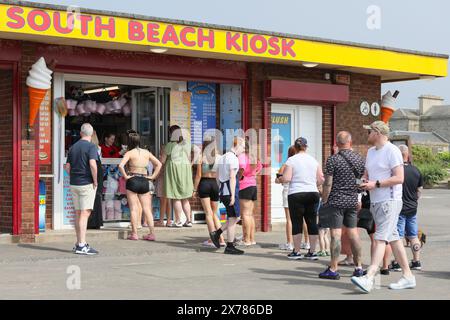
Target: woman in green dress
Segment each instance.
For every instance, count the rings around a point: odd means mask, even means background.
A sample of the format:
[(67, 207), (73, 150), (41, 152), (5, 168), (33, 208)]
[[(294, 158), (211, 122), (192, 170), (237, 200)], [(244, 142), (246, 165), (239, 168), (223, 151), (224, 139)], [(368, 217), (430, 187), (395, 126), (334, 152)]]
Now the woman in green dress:
[[(192, 165), (190, 160), (191, 156), (191, 144), (183, 138), (182, 131), (179, 126), (174, 125), (169, 128), (169, 142), (164, 148), (164, 153), (162, 156), (162, 163), (165, 164), (164, 181), (164, 191), (167, 198), (172, 200), (172, 204), (175, 214), (175, 221), (172, 226), (180, 228), (183, 227), (192, 227), (191, 216), (191, 209), (189, 200), (193, 195), (193, 190)], [(180, 220), (182, 210), (186, 217), (186, 221), (183, 225)]]

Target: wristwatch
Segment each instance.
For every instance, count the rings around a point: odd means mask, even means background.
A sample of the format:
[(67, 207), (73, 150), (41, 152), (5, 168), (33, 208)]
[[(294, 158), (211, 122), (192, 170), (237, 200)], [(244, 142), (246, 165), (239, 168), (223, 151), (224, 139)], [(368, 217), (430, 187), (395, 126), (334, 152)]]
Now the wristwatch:
[(381, 187), (380, 181), (378, 179), (376, 182), (376, 187), (379, 188)]

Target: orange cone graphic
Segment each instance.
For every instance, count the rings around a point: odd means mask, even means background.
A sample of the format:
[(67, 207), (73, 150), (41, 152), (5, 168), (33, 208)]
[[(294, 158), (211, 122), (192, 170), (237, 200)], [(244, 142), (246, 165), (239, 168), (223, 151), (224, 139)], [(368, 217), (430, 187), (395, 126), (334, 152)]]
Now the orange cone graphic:
[(52, 72), (46, 65), (45, 60), (42, 56), (32, 67), (29, 71), (29, 75), (26, 81), (28, 88), (30, 102), (29, 125), (32, 128), (39, 112), (40, 106), (48, 91), (51, 88)]
[(30, 106), (29, 121), (30, 127), (34, 126), (35, 119), (36, 119), (39, 112), (40, 106), (46, 95), (48, 90), (44, 89), (38, 89), (30, 87), (28, 87), (29, 96), (30, 102)]
[(393, 114), (395, 110), (394, 106), (395, 104), (395, 100), (398, 95), (399, 91), (395, 91), (395, 92), (393, 96), (389, 90), (382, 98), (381, 113), (381, 121), (388, 123)]
[(394, 109), (392, 107), (388, 106), (382, 106), (381, 109), (381, 121), (388, 123), (394, 112)]

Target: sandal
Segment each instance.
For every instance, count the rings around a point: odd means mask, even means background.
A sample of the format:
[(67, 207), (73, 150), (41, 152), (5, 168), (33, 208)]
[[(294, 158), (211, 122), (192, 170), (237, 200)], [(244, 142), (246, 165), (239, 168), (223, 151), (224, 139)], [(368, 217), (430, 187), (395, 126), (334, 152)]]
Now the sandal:
[(338, 261), (338, 266), (354, 266), (354, 263), (351, 261), (347, 261), (349, 260), (345, 259), (343, 260), (339, 262)]
[(153, 234), (149, 234), (145, 236), (144, 235), (143, 240), (150, 241), (155, 241), (156, 239), (155, 235)]
[(319, 251), (317, 254), (317, 256), (321, 257), (325, 257), (326, 256), (326, 252), (324, 251)]
[(138, 235), (136, 234), (130, 234), (127, 238), (127, 240), (132, 240), (134, 241), (139, 240)]
[[(164, 222), (159, 221), (155, 221), (157, 222), (154, 222), (154, 226), (157, 227), (159, 227), (164, 226)], [(143, 227), (148, 227), (148, 225), (147, 225)]]

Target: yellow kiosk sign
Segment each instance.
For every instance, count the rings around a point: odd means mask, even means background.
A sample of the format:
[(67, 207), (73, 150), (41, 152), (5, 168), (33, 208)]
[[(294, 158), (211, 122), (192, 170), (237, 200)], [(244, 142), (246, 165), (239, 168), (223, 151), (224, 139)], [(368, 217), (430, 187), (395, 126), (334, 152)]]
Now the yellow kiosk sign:
[(261, 58), (265, 60), (274, 60), (305, 61), (323, 64), (402, 72), (424, 75), (447, 76), (447, 58), (401, 52), (343, 44), (283, 37), (271, 35), (168, 23), (94, 14), (26, 7), (14, 5), (0, 4), (0, 39), (2, 34), (16, 34), (51, 37), (114, 43), (121, 44), (207, 52), (214, 54), (225, 54), (240, 56), (242, 60), (256, 60), (253, 58)]

